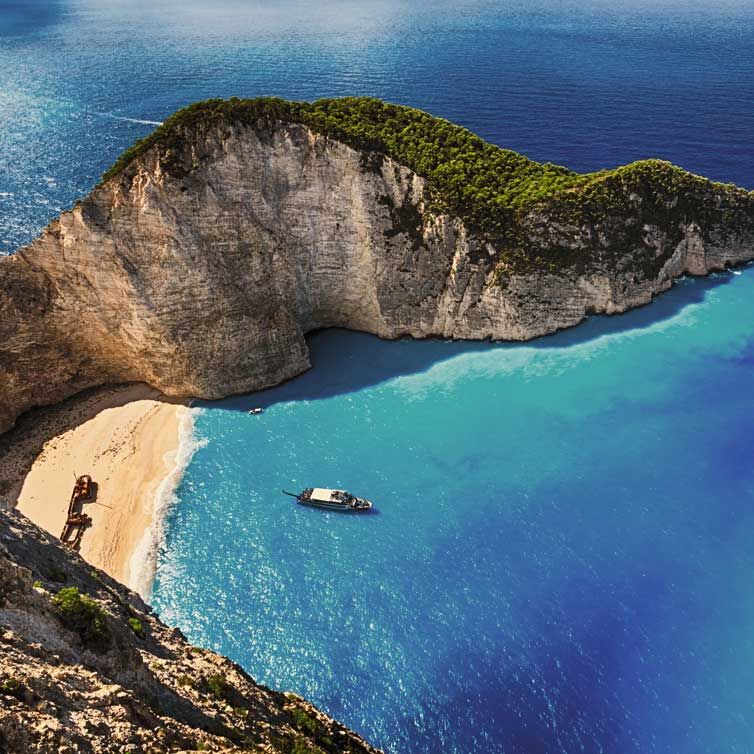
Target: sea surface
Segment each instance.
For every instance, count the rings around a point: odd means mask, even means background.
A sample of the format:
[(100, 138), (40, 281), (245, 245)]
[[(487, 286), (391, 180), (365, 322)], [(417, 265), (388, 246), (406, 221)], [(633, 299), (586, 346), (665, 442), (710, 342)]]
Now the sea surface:
[[(153, 598), (163, 619), (184, 627), (192, 640), (229, 654), (264, 683), (304, 694), (390, 752), (690, 754), (754, 751), (754, 403), (751, 386), (754, 363), (754, 269), (701, 281), (686, 280), (651, 306), (620, 317), (595, 318), (576, 329), (523, 346), (382, 340), (341, 330), (311, 337), (314, 369), (280, 388), (204, 407), (196, 418), (196, 450), (168, 516)], [(303, 508), (280, 493), (315, 484), (346, 488), (374, 499), (375, 514), (352, 516)], [(246, 413), (253, 405), (266, 408), (260, 417)]]
[[(200, 407), (181, 456), (187, 463), (161, 529), (153, 601), (164, 620), (180, 625), (191, 639), (226, 653), (266, 684), (302, 693), (391, 753), (418, 754), (748, 754), (754, 751), (754, 404), (754, 269), (684, 282), (652, 305), (621, 317), (593, 318), (577, 329), (524, 345), (386, 342), (359, 333), (323, 332), (310, 338), (314, 370), (278, 389)], [(423, 108), (461, 123), (494, 142), (577, 170), (593, 170), (655, 155), (697, 172), (754, 189), (754, 0), (681, 0), (382, 1), (0, 0), (0, 253), (12, 253), (91, 188), (120, 152), (178, 107), (203, 97), (274, 95), (301, 99), (364, 93)], [(352, 517), (302, 508), (280, 492), (312, 485), (344, 486), (375, 501), (374, 514)]]

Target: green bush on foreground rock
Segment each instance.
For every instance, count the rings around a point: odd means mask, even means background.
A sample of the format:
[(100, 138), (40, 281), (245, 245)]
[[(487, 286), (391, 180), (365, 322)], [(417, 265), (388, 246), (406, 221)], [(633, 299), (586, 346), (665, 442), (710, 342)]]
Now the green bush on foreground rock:
[(99, 604), (86, 595), (80, 594), (77, 587), (67, 587), (62, 589), (53, 597), (52, 601), (64, 625), (78, 634), (86, 647), (101, 651), (106, 649), (110, 641), (110, 633), (107, 622), (107, 616)]
[(205, 678), (204, 681), (207, 688), (213, 695), (217, 699), (223, 701), (228, 701), (230, 686), (221, 674), (214, 674)]
[(295, 727), (299, 730), (306, 733), (315, 734), (319, 732), (320, 726), (316, 719), (301, 709), (296, 708), (288, 710), (294, 722)]
[(294, 741), (290, 750), (290, 754), (324, 754), (323, 750), (317, 746), (309, 743), (305, 738), (296, 738)]
[(25, 689), (24, 685), (17, 678), (11, 677), (0, 683), (0, 694), (2, 694), (14, 697), (20, 700), (23, 698)]
[(135, 633), (139, 635), (143, 634), (143, 627), (141, 621), (137, 618), (131, 617), (127, 620), (130, 627)]
[(279, 754), (325, 754), (324, 750), (312, 743), (303, 736), (295, 735), (285, 735), (273, 739), (272, 743), (275, 751)]

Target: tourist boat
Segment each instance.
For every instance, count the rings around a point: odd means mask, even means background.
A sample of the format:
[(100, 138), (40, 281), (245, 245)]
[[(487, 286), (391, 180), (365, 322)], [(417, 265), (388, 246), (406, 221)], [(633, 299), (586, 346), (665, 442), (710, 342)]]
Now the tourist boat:
[(283, 491), (283, 493), (296, 498), (299, 504), (309, 506), (344, 512), (364, 512), (372, 509), (372, 503), (368, 500), (353, 495), (347, 491), (322, 488), (306, 488), (299, 494)]
[(263, 408), (259, 407), (256, 407), (251, 409), (248, 413), (251, 415), (258, 415), (263, 413)]

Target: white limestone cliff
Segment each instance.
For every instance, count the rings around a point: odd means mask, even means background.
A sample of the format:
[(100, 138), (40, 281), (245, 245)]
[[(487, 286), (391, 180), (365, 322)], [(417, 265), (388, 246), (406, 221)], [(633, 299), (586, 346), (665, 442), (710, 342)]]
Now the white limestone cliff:
[[(220, 125), (196, 135), (182, 171), (165, 171), (161, 151), (153, 147), (46, 228), (41, 237), (11, 257), (0, 258), (0, 432), (31, 407), (53, 403), (87, 387), (113, 382), (144, 381), (169, 395), (216, 398), (277, 384), (309, 368), (306, 334), (319, 328), (342, 327), (370, 332), (386, 338), (439, 336), (447, 338), (525, 340), (578, 324), (588, 313), (616, 313), (646, 303), (684, 273), (701, 274), (754, 258), (754, 201), (709, 184), (702, 199), (711, 210), (704, 218), (688, 217), (681, 227), (638, 223), (636, 217), (605, 217), (596, 224), (573, 223), (553, 213), (532, 211), (526, 221), (532, 249), (555, 247), (584, 252), (576, 265), (517, 271), (501, 262), (499, 250), (472, 235), (460, 219), (425, 212), (426, 184), (422, 178), (387, 157), (361, 152), (298, 124), (255, 128), (237, 123)], [(629, 197), (640, 219), (642, 196)]]

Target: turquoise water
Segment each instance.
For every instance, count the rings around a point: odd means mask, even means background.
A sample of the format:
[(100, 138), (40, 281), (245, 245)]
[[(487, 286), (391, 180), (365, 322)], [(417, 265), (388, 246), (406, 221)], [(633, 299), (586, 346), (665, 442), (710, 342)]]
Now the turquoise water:
[[(592, 319), (580, 328), (526, 345), (386, 342), (358, 333), (330, 332), (311, 337), (314, 370), (280, 388), (207, 406), (196, 420), (199, 447), (178, 490), (179, 502), (170, 512), (153, 599), (163, 618), (183, 626), (193, 640), (227, 652), (264, 683), (301, 692), (391, 752), (685, 752), (754, 752), (754, 494), (751, 375), (754, 358), (754, 269), (705, 281), (685, 281), (653, 305), (624, 316)], [(343, 486), (375, 500), (376, 514), (356, 517), (302, 508), (279, 491), (312, 485)], [(245, 413), (254, 404), (267, 407), (262, 417)]]
[[(705, 282), (687, 282), (646, 309), (618, 318), (592, 320), (576, 330), (524, 346), (398, 342), (338, 331), (311, 338), (315, 370), (273, 392), (210, 406), (196, 420), (201, 446), (188, 468), (167, 521), (153, 597), (162, 615), (198, 641), (228, 653), (265, 683), (302, 692), (388, 750), (416, 754), (574, 754), (710, 754), (754, 752), (754, 638), (751, 372), (754, 365), (754, 270)], [(580, 170), (593, 170), (649, 156), (662, 156), (698, 173), (754, 188), (754, 2), (750, 0), (510, 0), (276, 0), (0, 0), (0, 253), (11, 253), (89, 189), (123, 149), (180, 106), (204, 97), (277, 95), (302, 99), (363, 93), (422, 108), (465, 125), (495, 143)], [(354, 519), (297, 507), (278, 491), (313, 484), (342, 485), (376, 500), (376, 514)], [(244, 410), (261, 402), (269, 409), (259, 418)]]

